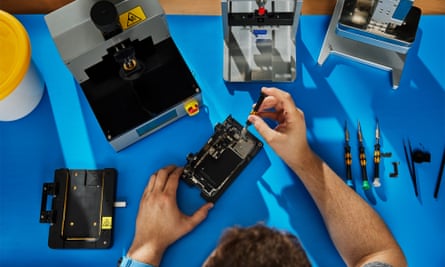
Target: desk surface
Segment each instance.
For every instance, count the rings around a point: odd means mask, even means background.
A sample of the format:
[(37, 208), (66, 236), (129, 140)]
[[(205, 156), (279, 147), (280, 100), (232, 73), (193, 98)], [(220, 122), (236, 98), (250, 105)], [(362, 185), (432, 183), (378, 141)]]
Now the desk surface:
[[(167, 16), (172, 35), (201, 86), (205, 106), (198, 116), (183, 118), (118, 153), (107, 143), (84, 97), (60, 59), (41, 16), (18, 16), (30, 33), (33, 47), (33, 56), (46, 82), (47, 90), (39, 106), (29, 116), (14, 122), (0, 122), (0, 262), (6, 266), (40, 265), (51, 266), (112, 266), (131, 243), (139, 199), (151, 173), (168, 164), (184, 165), (188, 153), (197, 151), (213, 132), (213, 126), (231, 114), (239, 121), (244, 121), (252, 103), (257, 99), (261, 84), (225, 84), (222, 79), (222, 33), (221, 18), (217, 16)], [(410, 266), (445, 266), (445, 182), (437, 199), (432, 198), (444, 144), (445, 128), (445, 37), (434, 30), (445, 27), (445, 16), (422, 16), (416, 41), (409, 53), (399, 89), (392, 91), (389, 72), (371, 67), (334, 55), (330, 56), (323, 66), (318, 66), (316, 62), (329, 21), (329, 16), (302, 16), (297, 41), (297, 79), (294, 83), (272, 84), (290, 92), (300, 107), (305, 111), (310, 144), (341, 176), (345, 176), (343, 157), (343, 128), (346, 120), (352, 137), (353, 176), (356, 183), (361, 179), (357, 156), (356, 123), (360, 120), (364, 136), (368, 160), (372, 158), (375, 118), (379, 119), (382, 135), (382, 151), (392, 152), (392, 157), (383, 159), (381, 169), (382, 187), (365, 194), (360, 188), (356, 191), (381, 214), (406, 254)], [(218, 201), (207, 220), (191, 233), (170, 247), (165, 256), (161, 266), (199, 266), (214, 247), (221, 233), (226, 228), (235, 225), (247, 226), (262, 221), (271, 226), (290, 231), (301, 239), (315, 266), (344, 266), (327, 234), (320, 215), (304, 187), (269, 147), (265, 147)], [(52, 250), (47, 247), (48, 225), (39, 223), (39, 218), (42, 184), (53, 180), (54, 170), (61, 167), (86, 169), (112, 167), (118, 170), (117, 198), (128, 202), (127, 208), (116, 209), (114, 221), (114, 245), (109, 250)], [(420, 196), (415, 197), (403, 151), (402, 139), (409, 139), (415, 148), (421, 148), (431, 152), (432, 162), (416, 165)], [(189, 214), (203, 203), (198, 191), (181, 182), (178, 191), (178, 201), (181, 208)], [(393, 162), (399, 162), (399, 178), (389, 178)], [(368, 173), (372, 174), (372, 164), (368, 164)]]

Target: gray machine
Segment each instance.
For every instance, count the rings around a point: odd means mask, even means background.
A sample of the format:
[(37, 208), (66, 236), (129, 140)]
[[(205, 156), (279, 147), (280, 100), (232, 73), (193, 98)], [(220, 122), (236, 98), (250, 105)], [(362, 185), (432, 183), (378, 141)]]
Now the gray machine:
[(296, 35), (303, 0), (222, 0), (222, 11), (224, 42), (224, 65), (223, 76), (225, 81), (234, 82), (264, 81), (283, 82), (289, 82), (296, 79)]
[(83, 91), (106, 137), (116, 151), (120, 150), (185, 115), (193, 115), (200, 111), (201, 93), (198, 85), (170, 35), (164, 12), (156, 0), (111, 0), (107, 1), (91, 0), (77, 0), (45, 16), (46, 22), (61, 56)]
[(392, 80), (393, 88), (397, 89), (399, 85), (407, 54), (415, 39), (421, 12), (419, 8), (412, 6), (414, 0), (338, 0), (317, 62), (322, 65), (325, 61), (331, 52), (348, 57), (366, 64), (387, 70), (392, 71)]

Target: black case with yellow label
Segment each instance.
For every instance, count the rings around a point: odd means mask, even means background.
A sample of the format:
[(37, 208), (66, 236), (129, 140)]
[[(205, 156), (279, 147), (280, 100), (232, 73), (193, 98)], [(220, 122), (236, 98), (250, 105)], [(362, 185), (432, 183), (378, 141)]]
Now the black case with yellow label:
[[(115, 169), (110, 168), (101, 170), (82, 170), (56, 169), (54, 177), (54, 183), (44, 183), (43, 188), (40, 218), (40, 223), (50, 223), (48, 246), (52, 248), (109, 248), (112, 244), (113, 214), (113, 206), (115, 198), (115, 189), (117, 173)], [(47, 200), (52, 197), (51, 208), (47, 211)]]

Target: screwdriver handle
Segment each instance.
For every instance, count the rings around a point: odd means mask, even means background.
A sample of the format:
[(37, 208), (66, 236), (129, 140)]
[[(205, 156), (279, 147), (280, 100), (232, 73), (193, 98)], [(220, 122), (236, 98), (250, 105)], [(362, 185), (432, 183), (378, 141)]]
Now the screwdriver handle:
[(348, 186), (353, 187), (352, 177), (352, 173), (351, 169), (352, 161), (351, 150), (349, 145), (345, 145), (345, 156), (346, 174), (346, 182)]
[(251, 113), (255, 113), (258, 112), (258, 111), (260, 107), (267, 95), (261, 92), (259, 97)]
[[(253, 108), (250, 112), (249, 114), (252, 115), (256, 115), (260, 107), (267, 95), (262, 92), (261, 92), (259, 97)], [(246, 127), (250, 126), (251, 124), (251, 123), (248, 119), (246, 122)]]
[(370, 188), (368, 179), (367, 175), (366, 166), (366, 160), (365, 151), (363, 145), (360, 144), (359, 151), (360, 162), (362, 178), (362, 186), (364, 190), (368, 190)]
[(379, 177), (380, 154), (380, 146), (377, 142), (374, 147), (374, 175), (373, 186), (376, 187), (380, 187), (381, 185)]

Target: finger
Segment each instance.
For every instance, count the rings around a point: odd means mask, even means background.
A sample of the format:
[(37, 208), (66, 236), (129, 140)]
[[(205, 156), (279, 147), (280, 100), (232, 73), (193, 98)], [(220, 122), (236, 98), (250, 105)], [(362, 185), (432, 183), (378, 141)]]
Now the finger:
[(165, 186), (168, 179), (169, 174), (176, 168), (174, 165), (170, 165), (168, 166), (163, 168), (157, 171), (156, 176), (154, 187), (152, 191), (154, 190), (159, 191), (163, 191)]
[(189, 217), (189, 220), (191, 224), (191, 229), (188, 230), (190, 230), (194, 228), (204, 220), (207, 216), (210, 209), (213, 208), (214, 204), (210, 202), (205, 204), (198, 209), (193, 215)]
[(265, 118), (270, 119), (276, 121), (278, 121), (280, 115), (276, 112), (268, 111), (261, 111), (254, 115), (257, 115), (264, 119)]
[(262, 118), (256, 115), (250, 115), (248, 118), (248, 120), (252, 123), (259, 134), (268, 142), (273, 139), (273, 138), (276, 133), (276, 132), (267, 125)]
[(281, 109), (288, 110), (292, 110), (296, 108), (296, 106), (291, 95), (288, 92), (280, 90), (281, 89), (274, 88), (262, 87), (262, 92), (269, 96), (271, 96), (275, 97), (277, 101), (276, 105), (282, 105)]
[[(279, 108), (278, 105), (278, 100), (273, 96), (267, 96), (264, 100), (259, 109), (257, 110), (261, 111), (270, 109), (274, 108), (275, 109)], [(254, 103), (253, 107), (255, 105)]]
[(170, 174), (166, 185), (164, 191), (168, 194), (172, 194), (176, 195), (177, 187), (178, 189), (179, 179), (183, 171), (183, 168), (176, 167)]
[(145, 189), (144, 194), (148, 193), (153, 191), (155, 183), (156, 183), (156, 173), (155, 173), (151, 175), (149, 179), (148, 183)]

